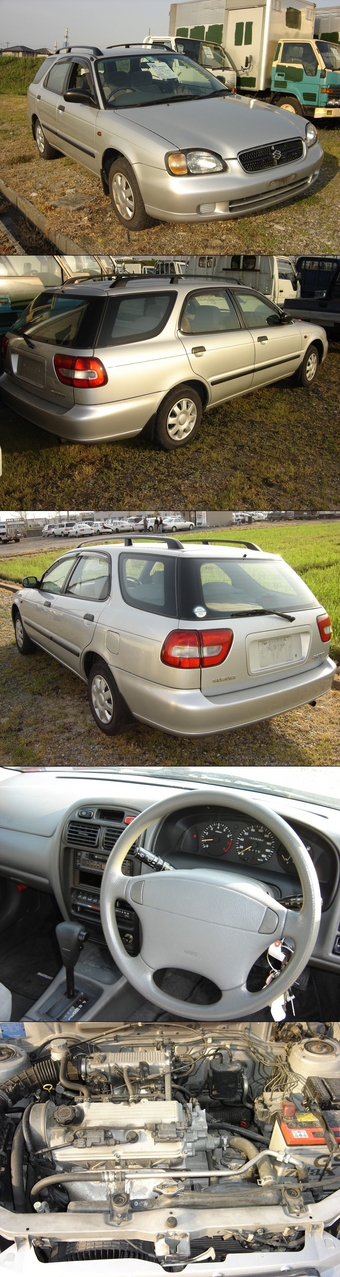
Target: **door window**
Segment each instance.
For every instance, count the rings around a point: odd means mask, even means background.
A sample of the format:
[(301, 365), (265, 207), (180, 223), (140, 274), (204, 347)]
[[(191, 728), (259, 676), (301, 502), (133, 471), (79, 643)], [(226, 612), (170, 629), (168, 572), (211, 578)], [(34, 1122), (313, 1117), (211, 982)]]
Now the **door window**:
[(93, 81), (90, 66), (85, 62), (80, 61), (73, 64), (68, 88), (80, 92), (85, 93), (90, 97), (95, 96)]
[(63, 590), (67, 578), (76, 561), (77, 555), (72, 556), (58, 560), (55, 564), (45, 572), (40, 585), (40, 590), (53, 593), (60, 594)]
[(87, 556), (82, 556), (77, 563), (68, 584), (67, 594), (82, 599), (104, 601), (108, 598), (110, 590), (110, 566), (108, 557), (92, 554)]
[(230, 299), (224, 291), (215, 291), (199, 292), (188, 297), (183, 308), (180, 323), (180, 330), (185, 334), (192, 334), (229, 331), (240, 328), (240, 322)]
[(66, 79), (70, 64), (69, 60), (65, 60), (54, 64), (50, 71), (45, 84), (45, 87), (51, 91), (59, 95), (63, 94), (65, 87)]
[(267, 325), (274, 325), (279, 323), (279, 313), (275, 306), (266, 301), (256, 293), (237, 291), (235, 295), (243, 317), (246, 323), (249, 328), (261, 328)]
[(281, 61), (286, 65), (290, 65), (301, 64), (306, 75), (311, 76), (315, 76), (318, 69), (318, 64), (316, 56), (311, 46), (307, 43), (286, 43), (283, 45)]

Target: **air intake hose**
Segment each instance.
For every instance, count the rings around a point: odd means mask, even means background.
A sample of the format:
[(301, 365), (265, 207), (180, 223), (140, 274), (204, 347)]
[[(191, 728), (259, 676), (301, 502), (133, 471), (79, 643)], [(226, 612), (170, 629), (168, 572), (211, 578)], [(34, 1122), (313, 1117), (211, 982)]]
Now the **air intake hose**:
[(59, 1068), (57, 1063), (49, 1059), (39, 1061), (27, 1069), (4, 1082), (0, 1091), (0, 1109), (10, 1108), (18, 1102), (31, 1094), (32, 1090), (35, 1090), (37, 1086), (43, 1087), (47, 1084), (56, 1084), (59, 1078)]

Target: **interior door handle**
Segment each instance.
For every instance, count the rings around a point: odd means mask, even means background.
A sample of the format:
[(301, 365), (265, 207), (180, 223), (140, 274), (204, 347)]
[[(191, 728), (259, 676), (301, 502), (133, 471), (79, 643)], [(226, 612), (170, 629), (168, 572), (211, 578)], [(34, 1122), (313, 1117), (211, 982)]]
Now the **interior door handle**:
[(88, 621), (94, 621), (94, 614), (89, 613), (85, 613), (83, 619), (84, 619)]
[(203, 346), (196, 346), (192, 348), (192, 353), (197, 356), (198, 356), (206, 352), (206, 348)]
[(47, 608), (51, 608), (51, 602), (49, 601), (45, 601), (44, 603), (44, 607)]
[(268, 342), (268, 336), (264, 335), (257, 337), (257, 342), (259, 343), (263, 343)]
[(58, 107), (58, 111), (60, 112), (64, 112), (65, 110), (65, 106), (61, 104), (59, 104)]

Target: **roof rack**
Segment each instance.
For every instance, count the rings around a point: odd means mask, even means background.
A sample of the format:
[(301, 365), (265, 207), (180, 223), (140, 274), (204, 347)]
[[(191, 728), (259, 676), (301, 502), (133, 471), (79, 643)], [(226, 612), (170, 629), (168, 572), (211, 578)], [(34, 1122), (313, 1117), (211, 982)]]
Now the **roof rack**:
[[(184, 544), (178, 539), (173, 537), (169, 537), (165, 534), (160, 534), (147, 531), (140, 533), (116, 533), (112, 535), (108, 534), (107, 540), (109, 543), (118, 541), (122, 541), (127, 546), (132, 546), (135, 542), (156, 541), (166, 545), (168, 549), (177, 550), (184, 550)], [(81, 542), (79, 548), (91, 548), (87, 538), (86, 542)], [(102, 548), (105, 549), (104, 543)]]
[(65, 53), (78, 52), (82, 52), (86, 51), (96, 56), (102, 56), (103, 50), (96, 46), (90, 46), (82, 45), (72, 46), (68, 45), (68, 46), (58, 49), (57, 52), (58, 54)]
[(261, 547), (255, 543), (241, 539), (232, 538), (215, 538), (211, 539), (202, 539), (202, 541), (195, 541), (195, 544), (210, 545), (214, 545), (218, 544), (225, 545), (240, 545), (254, 551), (261, 552)]
[(146, 279), (150, 279), (151, 277), (152, 282), (156, 281), (158, 286), (160, 281), (166, 285), (174, 283), (180, 277), (174, 274), (167, 276), (147, 276), (139, 275), (134, 272), (124, 272), (124, 274), (118, 273), (112, 281), (110, 288), (112, 289), (117, 286), (121, 286), (132, 281), (135, 283), (140, 281), (144, 284)]

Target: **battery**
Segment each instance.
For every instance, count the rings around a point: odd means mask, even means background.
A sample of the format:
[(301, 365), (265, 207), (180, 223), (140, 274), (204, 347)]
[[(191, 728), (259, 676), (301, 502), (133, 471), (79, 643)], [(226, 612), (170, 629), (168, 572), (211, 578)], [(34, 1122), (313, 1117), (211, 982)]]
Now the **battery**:
[[(296, 1112), (293, 1118), (277, 1117), (274, 1126), (269, 1146), (271, 1150), (280, 1151), (294, 1150), (308, 1162), (312, 1161), (321, 1153), (328, 1154), (328, 1149), (323, 1128), (318, 1117), (310, 1110)], [(333, 1110), (324, 1110), (323, 1115), (327, 1124), (334, 1134), (336, 1141), (340, 1146), (340, 1113)]]

